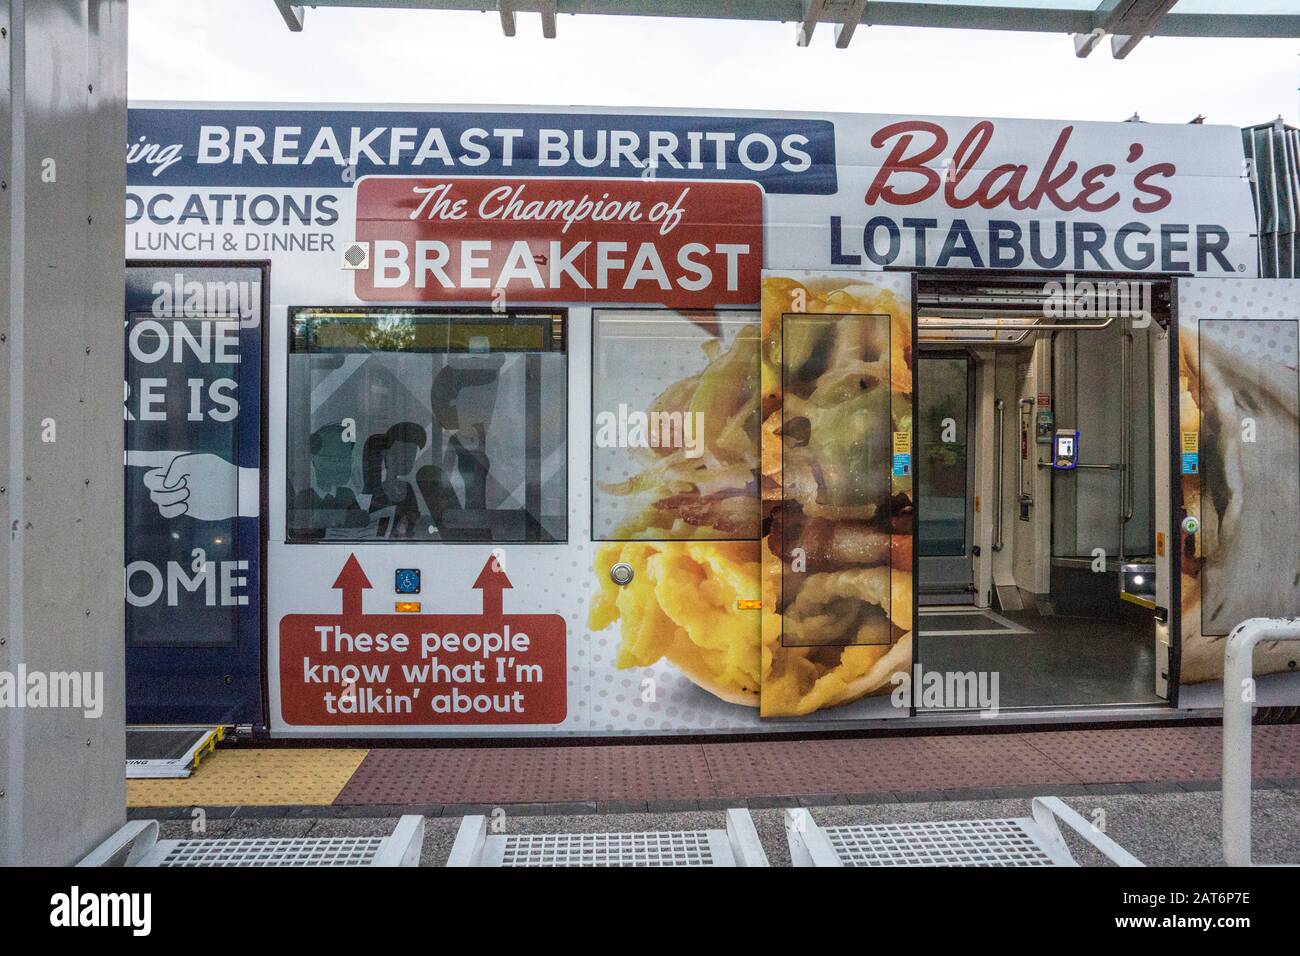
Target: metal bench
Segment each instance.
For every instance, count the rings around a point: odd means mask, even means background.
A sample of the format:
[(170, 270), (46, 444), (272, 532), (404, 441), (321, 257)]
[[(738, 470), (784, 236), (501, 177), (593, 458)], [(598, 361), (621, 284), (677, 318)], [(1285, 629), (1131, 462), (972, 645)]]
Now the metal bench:
[(1244, 692), (1253, 685), (1253, 650), (1260, 641), (1300, 641), (1300, 617), (1285, 619), (1251, 618), (1237, 626), (1226, 640), (1223, 688), (1223, 709), (1222, 822), (1224, 859), (1229, 866), (1252, 866), (1251, 832), (1252, 772), (1252, 723), (1254, 694)]
[(129, 866), (152, 867), (218, 867), (241, 866), (264, 867), (410, 867), (419, 865), (426, 821), (420, 815), (403, 815), (390, 835), (370, 837), (306, 837), (284, 838), (159, 840), (158, 822), (153, 820), (130, 821), (80, 862), (83, 867)]
[(848, 826), (819, 826), (806, 809), (790, 809), (785, 812), (786, 831), (793, 865), (801, 867), (936, 866), (1078, 866), (1056, 823), (1060, 819), (1114, 863), (1137, 868), (1144, 865), (1057, 797), (1037, 797), (1032, 800), (1032, 817)]
[(694, 867), (767, 867), (768, 862), (747, 809), (731, 809), (726, 812), (726, 830), (615, 832), (548, 834), (490, 834), (486, 816), (464, 816), (446, 866), (452, 867), (655, 867), (683, 866)]

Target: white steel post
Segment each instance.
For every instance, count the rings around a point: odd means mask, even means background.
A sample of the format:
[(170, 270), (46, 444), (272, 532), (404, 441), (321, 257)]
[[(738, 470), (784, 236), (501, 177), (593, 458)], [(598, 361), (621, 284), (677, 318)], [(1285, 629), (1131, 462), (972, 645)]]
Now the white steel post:
[(1251, 733), (1254, 693), (1246, 690), (1253, 687), (1252, 664), (1254, 647), (1262, 641), (1300, 640), (1300, 617), (1285, 619), (1252, 618), (1237, 626), (1227, 638), (1223, 682), (1223, 738), (1222, 805), (1223, 850), (1226, 863), (1231, 866), (1251, 866), (1251, 797), (1252, 775)]
[(0, 706), (0, 865), (70, 865), (125, 821), (122, 417), (127, 15), (127, 0), (0, 0), (0, 378), (0, 426), (4, 431), (0, 471), (0, 672), (26, 695), (28, 679), (68, 682), (74, 697)]

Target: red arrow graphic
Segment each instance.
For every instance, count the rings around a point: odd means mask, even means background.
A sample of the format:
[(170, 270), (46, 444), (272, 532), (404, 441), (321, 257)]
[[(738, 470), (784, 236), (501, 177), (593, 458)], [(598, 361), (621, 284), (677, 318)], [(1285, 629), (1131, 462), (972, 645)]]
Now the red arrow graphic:
[(513, 587), (497, 557), (493, 554), (487, 561), (471, 587), (482, 591), (483, 617), (491, 619), (499, 619), (503, 614), (503, 602), (502, 591)]
[(351, 554), (331, 588), (342, 590), (342, 614), (345, 619), (359, 619), (362, 615), (362, 592), (373, 587), (354, 554)]

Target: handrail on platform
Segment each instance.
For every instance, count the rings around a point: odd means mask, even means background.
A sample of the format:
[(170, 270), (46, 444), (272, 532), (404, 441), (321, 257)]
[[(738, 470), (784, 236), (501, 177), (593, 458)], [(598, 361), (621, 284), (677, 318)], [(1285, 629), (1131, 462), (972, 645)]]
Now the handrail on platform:
[(1229, 866), (1251, 866), (1252, 715), (1254, 702), (1253, 651), (1261, 641), (1300, 641), (1300, 617), (1287, 618), (1251, 618), (1238, 625), (1229, 635), (1225, 646), (1223, 693), (1222, 828), (1224, 860)]

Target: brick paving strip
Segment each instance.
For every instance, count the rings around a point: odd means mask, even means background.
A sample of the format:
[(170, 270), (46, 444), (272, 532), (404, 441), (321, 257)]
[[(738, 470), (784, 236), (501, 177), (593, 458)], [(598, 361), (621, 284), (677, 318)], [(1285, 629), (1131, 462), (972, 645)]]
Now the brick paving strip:
[[(522, 813), (673, 811), (742, 805), (749, 807), (980, 799), (1038, 794), (1123, 793), (1216, 789), (1221, 763), (1221, 729), (1211, 726), (1134, 728), (845, 739), (795, 739), (774, 741), (584, 746), (393, 748), (371, 750), (336, 798), (332, 809), (341, 815), (416, 808), (430, 815), (476, 812), (500, 806)], [(1256, 786), (1295, 789), (1300, 774), (1300, 725), (1255, 727), (1253, 749)]]

